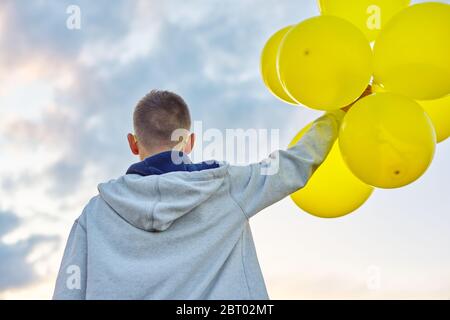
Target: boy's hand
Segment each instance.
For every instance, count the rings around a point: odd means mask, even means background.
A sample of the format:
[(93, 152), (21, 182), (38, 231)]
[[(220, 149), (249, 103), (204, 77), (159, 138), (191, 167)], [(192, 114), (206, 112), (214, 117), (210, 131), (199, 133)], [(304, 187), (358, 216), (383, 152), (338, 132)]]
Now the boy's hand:
[(353, 103), (345, 107), (341, 108), (344, 112), (347, 112), (354, 104), (355, 103), (359, 100), (373, 93), (371, 85), (369, 85), (365, 90), (361, 96)]

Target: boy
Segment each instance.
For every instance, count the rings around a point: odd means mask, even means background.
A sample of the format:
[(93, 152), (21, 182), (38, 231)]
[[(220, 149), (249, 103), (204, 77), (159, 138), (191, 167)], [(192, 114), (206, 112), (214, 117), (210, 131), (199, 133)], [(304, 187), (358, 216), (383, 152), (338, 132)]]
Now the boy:
[[(272, 154), (266, 161), (245, 166), (233, 166), (216, 162), (190, 163), (188, 155), (194, 147), (195, 136), (189, 132), (191, 121), (188, 107), (180, 96), (166, 91), (152, 91), (137, 104), (133, 118), (135, 135), (128, 134), (129, 149), (142, 160), (131, 166), (123, 177), (98, 185), (99, 194), (90, 201), (72, 227), (63, 258), (54, 293), (54, 299), (269, 299), (258, 262), (248, 220), (258, 212), (303, 187), (317, 167), (323, 162), (335, 141), (344, 111), (329, 112), (314, 122), (311, 128), (293, 148)], [(182, 141), (171, 141), (173, 131), (182, 129)]]

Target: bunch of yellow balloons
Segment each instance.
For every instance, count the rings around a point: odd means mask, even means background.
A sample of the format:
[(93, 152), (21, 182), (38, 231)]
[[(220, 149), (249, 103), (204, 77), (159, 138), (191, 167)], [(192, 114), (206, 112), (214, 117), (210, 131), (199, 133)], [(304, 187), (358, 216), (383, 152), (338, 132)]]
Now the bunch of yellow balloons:
[[(286, 103), (306, 106), (315, 110), (332, 111), (352, 105), (345, 117), (339, 133), (339, 137), (325, 161), (315, 172), (305, 187), (290, 196), (302, 210), (319, 217), (332, 218), (346, 215), (356, 210), (369, 198), (375, 188), (398, 188), (409, 184), (421, 177), (432, 162), (436, 144), (450, 138), (450, 4), (435, 2), (427, 2), (410, 6), (410, 0), (318, 0), (321, 15), (279, 30), (266, 43), (261, 56), (261, 74), (264, 82), (271, 93)], [(295, 145), (308, 129), (309, 125), (298, 133), (290, 144)], [(367, 87), (373, 88), (370, 95), (360, 98)]]

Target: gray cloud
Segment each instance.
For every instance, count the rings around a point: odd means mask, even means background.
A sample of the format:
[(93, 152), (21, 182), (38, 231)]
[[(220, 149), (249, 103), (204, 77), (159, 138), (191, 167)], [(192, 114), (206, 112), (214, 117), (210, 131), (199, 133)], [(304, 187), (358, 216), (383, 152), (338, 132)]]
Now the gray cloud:
[[(109, 178), (122, 174), (133, 159), (128, 153), (125, 135), (131, 128), (131, 112), (136, 101), (152, 88), (163, 88), (179, 92), (189, 103), (195, 120), (203, 120), (205, 128), (285, 128), (287, 119), (302, 120), (303, 110), (282, 104), (270, 95), (261, 82), (258, 72), (260, 51), (268, 37), (279, 28), (295, 23), (319, 13), (315, 1), (248, 0), (244, 1), (158, 1), (96, 0), (27, 1), (1, 0), (0, 5), (1, 18), (4, 22), (0, 41), (0, 45), (8, 50), (0, 50), (0, 66), (6, 68), (3, 77), (21, 65), (34, 60), (40, 61), (45, 66), (41, 79), (46, 82), (60, 73), (63, 66), (67, 66), (74, 75), (74, 84), (67, 88), (54, 88), (54, 102), (56, 108), (43, 111), (38, 119), (18, 119), (5, 130), (6, 141), (19, 145), (61, 149), (63, 154), (54, 162), (48, 163), (46, 170), (40, 173), (12, 172), (10, 176), (1, 178), (1, 184), (6, 196), (19, 188), (21, 184), (38, 188), (41, 181), (50, 179), (52, 183), (47, 192), (63, 209), (67, 204), (66, 198), (79, 189), (86, 167), (93, 167), (96, 180)], [(53, 237), (35, 235), (13, 244), (0, 243), (0, 290), (28, 284), (39, 278), (26, 258), (38, 244), (57, 242)], [(65, 27), (66, 7), (73, 4), (79, 5), (82, 10), (82, 30), (70, 31)], [(25, 223), (12, 213), (0, 212), (0, 239)], [(137, 54), (127, 54), (127, 39), (138, 38), (137, 43), (151, 41), (153, 33), (155, 44)], [(294, 132), (282, 129), (281, 134), (285, 141)], [(92, 58), (95, 63), (87, 63), (82, 58), (87, 56)]]
[(0, 290), (18, 287), (32, 283), (40, 278), (39, 277), (34, 270), (32, 263), (28, 262), (27, 259), (29, 255), (36, 246), (43, 244), (49, 244), (56, 245), (59, 239), (55, 237), (39, 235), (33, 235), (23, 240), (11, 244), (3, 242), (2, 238), (15, 229), (21, 224), (21, 220), (14, 214), (8, 211), (4, 212), (0, 211)]
[[(84, 168), (88, 165), (96, 166), (114, 176), (122, 174), (132, 160), (128, 153), (125, 135), (131, 128), (131, 114), (136, 101), (152, 88), (163, 88), (176, 91), (186, 99), (191, 107), (194, 119), (204, 121), (204, 126), (217, 128), (244, 127), (282, 128), (287, 118), (292, 118), (296, 111), (273, 98), (262, 85), (258, 72), (260, 50), (269, 35), (284, 25), (294, 23), (313, 13), (316, 4), (300, 5), (293, 1), (282, 3), (271, 1), (263, 6), (257, 1), (247, 1), (230, 6), (221, 2), (198, 2), (196, 6), (185, 5), (180, 1), (168, 1), (161, 9), (157, 1), (152, 1), (146, 12), (139, 9), (138, 2), (116, 1), (113, 6), (109, 1), (72, 1), (27, 3), (6, 1), (6, 6), (16, 22), (11, 26), (21, 31), (8, 34), (19, 34), (11, 51), (15, 53), (15, 59), (31, 58), (30, 53), (70, 64), (75, 73), (75, 84), (71, 88), (55, 90), (55, 102), (59, 109), (69, 109), (77, 114), (74, 119), (52, 118), (36, 123), (52, 136), (62, 138), (70, 147), (66, 153), (43, 174), (53, 178), (54, 184), (49, 191), (56, 196), (66, 195), (77, 189)], [(145, 55), (137, 56), (126, 63), (121, 63), (112, 59), (101, 59), (92, 65), (86, 65), (79, 59), (83, 52), (100, 48), (107, 51), (108, 47), (124, 41), (131, 34), (140, 36), (150, 32), (157, 32), (157, 45)], [(82, 30), (70, 31), (65, 28), (65, 8), (70, 4), (78, 4), (82, 11)], [(152, 22), (138, 31), (131, 29), (136, 18), (161, 20), (159, 31), (154, 31)]]
[(0, 240), (3, 235), (4, 235), (8, 233), (19, 225), (19, 218), (15, 215), (9, 212), (0, 212)]

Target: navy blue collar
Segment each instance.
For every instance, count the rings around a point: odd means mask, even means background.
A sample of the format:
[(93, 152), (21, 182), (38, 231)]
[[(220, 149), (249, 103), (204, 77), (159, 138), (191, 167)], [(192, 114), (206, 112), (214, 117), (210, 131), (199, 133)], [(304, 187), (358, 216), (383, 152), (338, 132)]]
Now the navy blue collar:
[[(181, 152), (173, 151), (166, 151), (161, 153), (151, 156), (140, 162), (131, 165), (125, 174), (137, 174), (142, 176), (159, 175), (166, 173), (178, 171), (199, 171), (216, 168), (220, 166), (216, 161), (212, 161), (197, 163), (196, 164), (192, 163), (188, 156)], [(175, 163), (172, 159), (176, 159)]]

